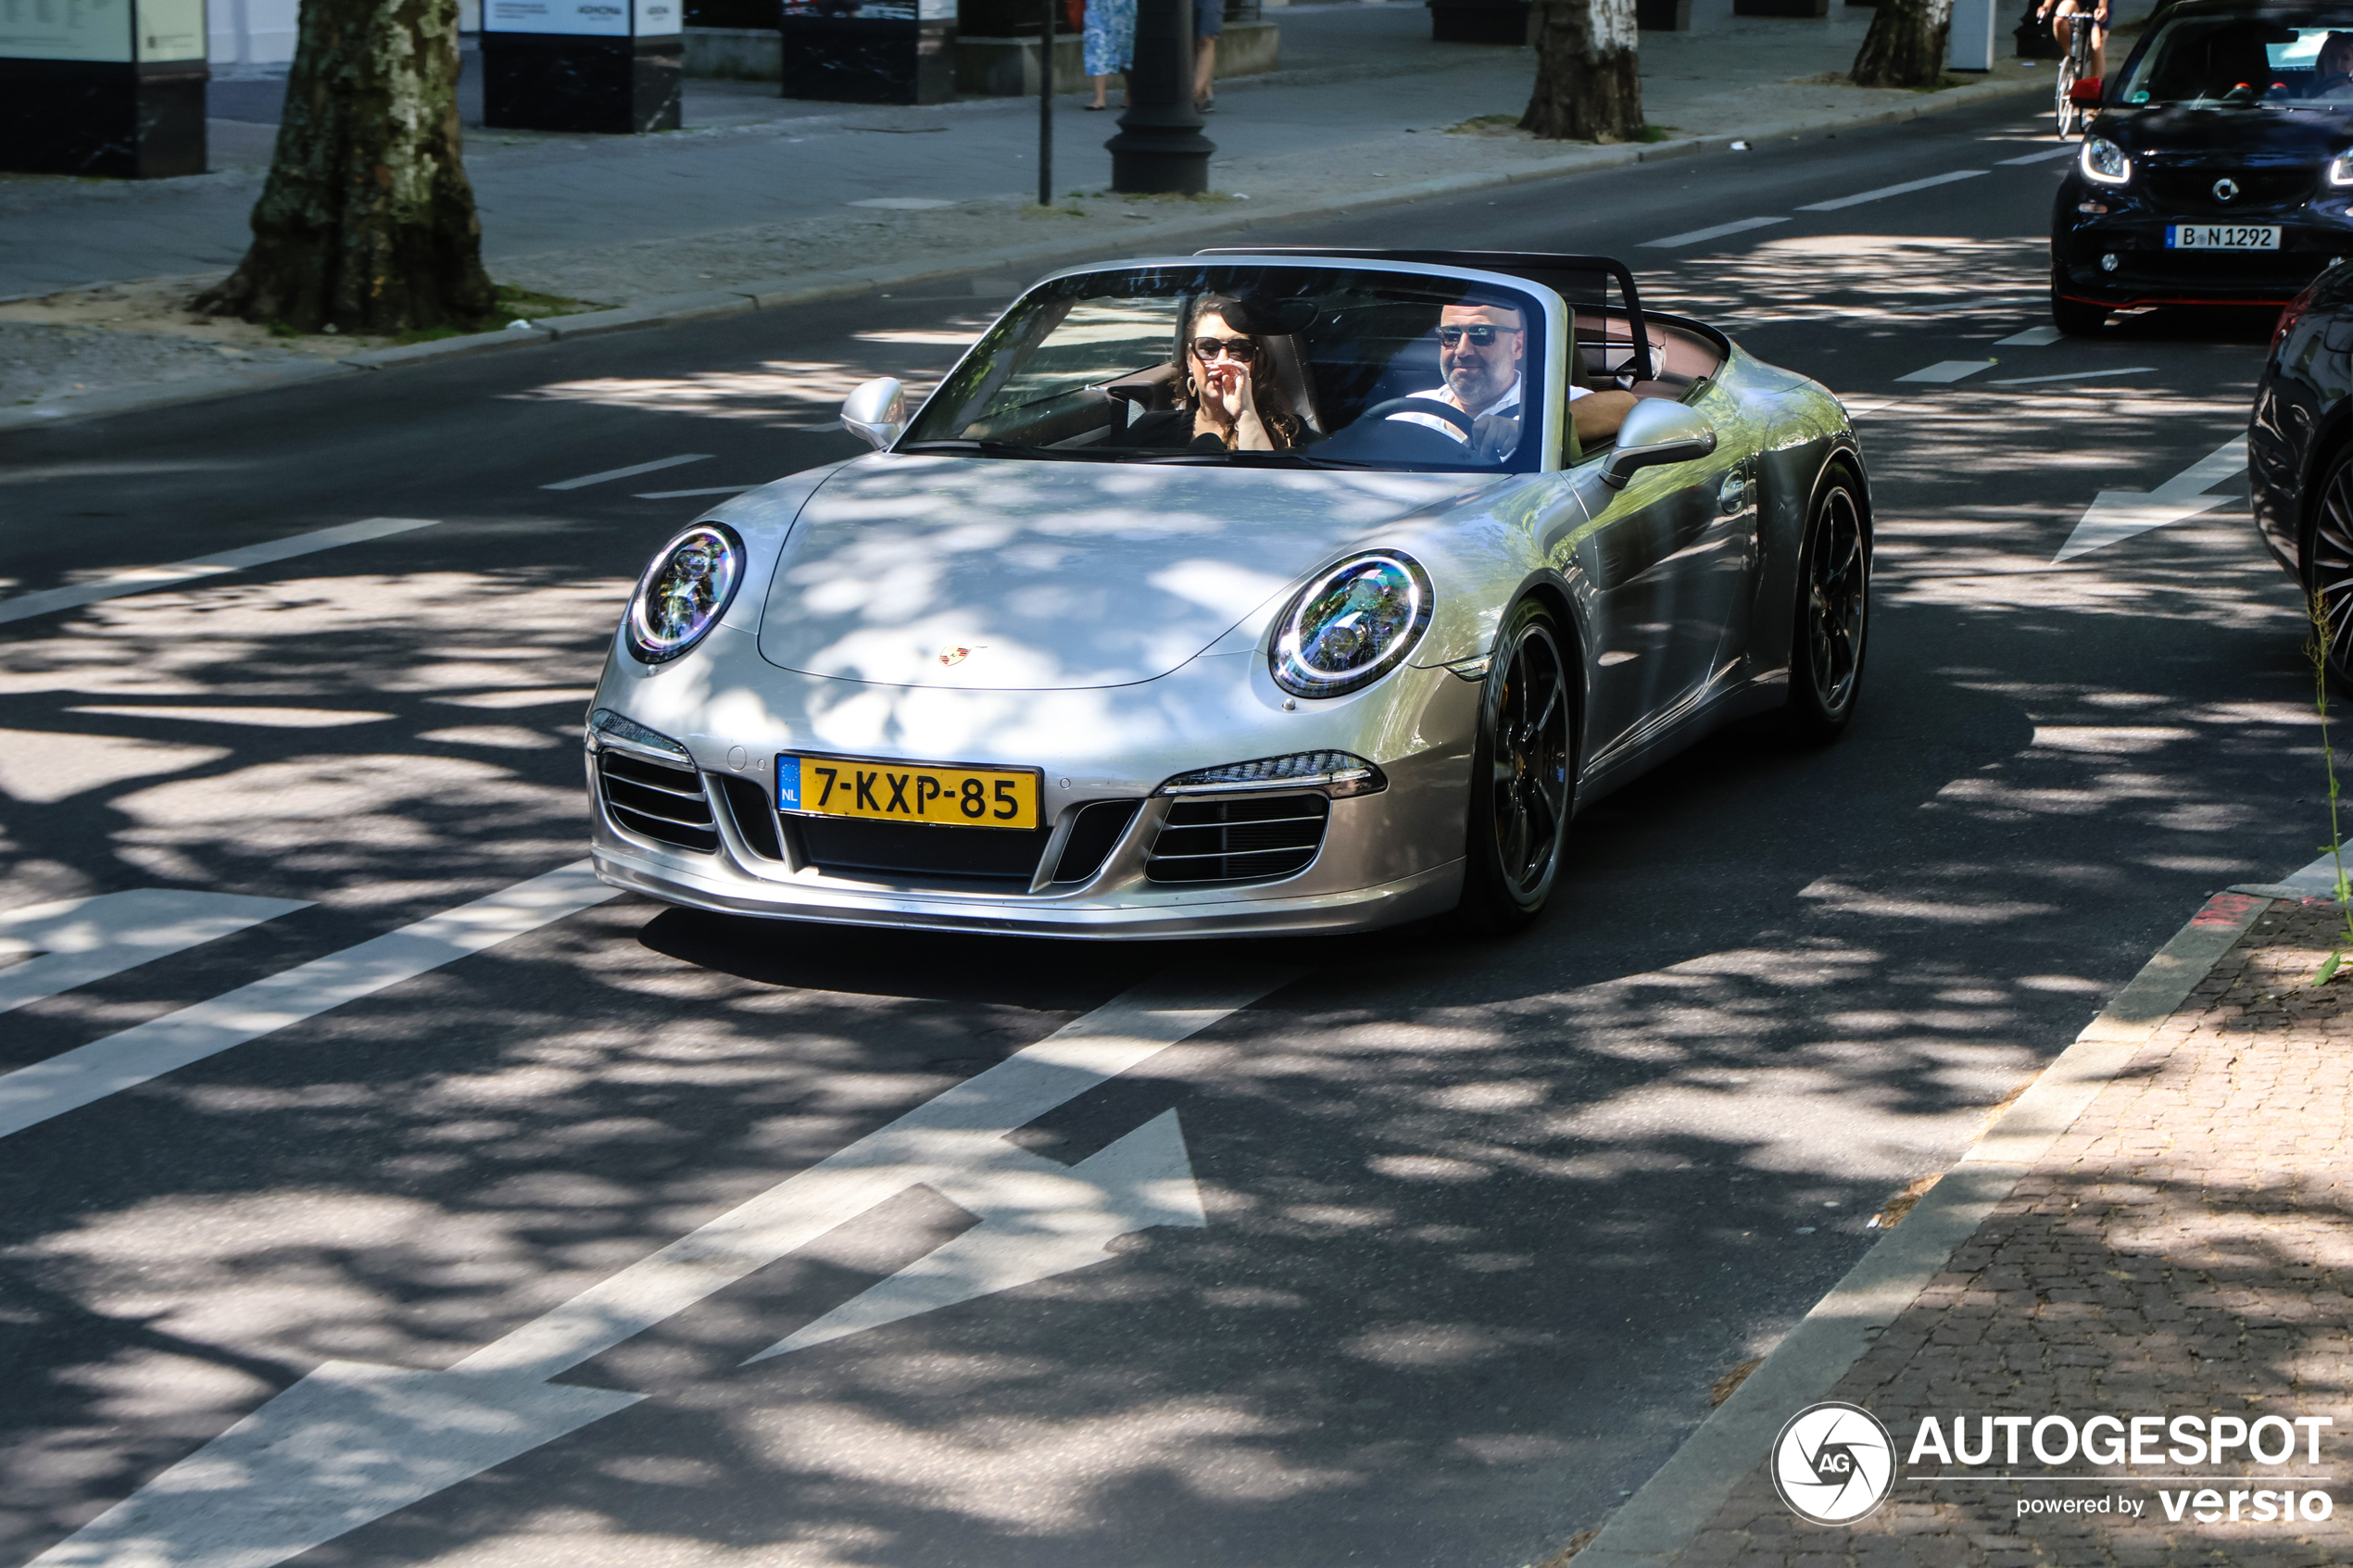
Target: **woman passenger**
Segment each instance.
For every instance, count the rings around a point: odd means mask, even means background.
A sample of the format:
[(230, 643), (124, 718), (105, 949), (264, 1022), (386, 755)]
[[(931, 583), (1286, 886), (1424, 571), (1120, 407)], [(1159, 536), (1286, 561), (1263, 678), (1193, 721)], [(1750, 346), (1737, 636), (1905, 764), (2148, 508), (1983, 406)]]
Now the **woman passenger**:
[(1182, 381), (1176, 412), (1148, 415), (1132, 427), (1129, 439), (1138, 445), (1249, 451), (1287, 451), (1299, 445), (1304, 429), (1299, 416), (1284, 405), (1264, 336), (1251, 332), (1248, 308), (1231, 296), (1205, 295), (1193, 302), (1181, 340)]

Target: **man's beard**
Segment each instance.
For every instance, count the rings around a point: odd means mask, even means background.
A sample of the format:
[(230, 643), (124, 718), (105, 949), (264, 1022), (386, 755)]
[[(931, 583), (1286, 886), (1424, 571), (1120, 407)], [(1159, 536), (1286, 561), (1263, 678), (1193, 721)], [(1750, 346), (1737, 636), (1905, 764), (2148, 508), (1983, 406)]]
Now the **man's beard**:
[(1474, 401), (1484, 403), (1500, 395), (1501, 387), (1491, 386), (1483, 370), (1473, 370), (1466, 368), (1448, 372), (1446, 381), (1457, 398), (1467, 404)]

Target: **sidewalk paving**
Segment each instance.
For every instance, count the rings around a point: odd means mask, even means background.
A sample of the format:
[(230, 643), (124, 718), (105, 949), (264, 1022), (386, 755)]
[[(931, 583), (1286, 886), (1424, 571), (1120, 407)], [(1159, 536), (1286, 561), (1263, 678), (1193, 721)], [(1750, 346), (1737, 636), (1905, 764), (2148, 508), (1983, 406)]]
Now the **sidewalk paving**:
[[(1903, 1461), (1922, 1419), (2066, 1416), (2325, 1416), (2319, 1465), (2309, 1464), (2300, 1434), (2293, 1466), (2252, 1465), (2242, 1452), (2219, 1464), (2118, 1467), (1994, 1461), (1982, 1472), (1930, 1459), (1899, 1469), (1886, 1503), (1849, 1528), (1813, 1527), (1782, 1507), (1760, 1462), (1681, 1549), (1642, 1559), (1673, 1567), (1950, 1568), (2052, 1562), (2072, 1568), (2225, 1562), (2244, 1568), (2353, 1562), (2353, 1518), (2255, 1524), (2222, 1479), (2169, 1480), (2183, 1474), (2331, 1476), (2294, 1486), (2345, 1496), (2341, 1462), (2353, 1436), (2353, 979), (2309, 985), (2343, 917), (2322, 900), (2283, 900), (2266, 909), (1825, 1398), (1862, 1405), (1887, 1424)], [(2139, 1499), (2139, 1513), (2017, 1513), (2020, 1498)], [(2225, 1518), (2201, 1524), (2202, 1498), (2174, 1521), (2158, 1496), (2208, 1487)]]
[[(1431, 43), (1424, 6), (1355, 4), (1282, 9), (1284, 70), (1222, 82), (1207, 131), (1218, 145), (1208, 202), (1129, 201), (1103, 192), (1115, 115), (1084, 114), (1068, 96), (1056, 112), (1057, 207), (1035, 207), (1035, 100), (976, 100), (927, 107), (791, 103), (747, 82), (690, 82), (686, 132), (635, 138), (472, 131), (465, 154), (484, 220), (485, 257), (498, 282), (610, 307), (700, 293), (775, 292), (784, 281), (1000, 264), (1034, 275), (1043, 257), (1117, 253), (1210, 229), (1551, 171), (1587, 157), (1599, 168), (1635, 151), (1538, 142), (1514, 131), (1449, 134), (1449, 127), (1523, 108), (1535, 68), (1529, 49)], [(243, 323), (197, 324), (175, 305), (236, 263), (267, 166), (272, 96), (250, 82), (224, 82), (215, 107), (249, 118), (212, 120), (217, 173), (145, 183), (0, 176), (0, 408), (52, 405), (170, 378), (291, 371), (375, 345), (330, 337), (282, 340)], [(1683, 139), (1814, 127), (1911, 111), (1956, 94), (1858, 90), (1842, 82), (1872, 13), (1839, 5), (1822, 20), (1734, 18), (1730, 0), (1696, 0), (1692, 31), (1643, 35), (1646, 116)], [(1969, 97), (2049, 82), (2049, 66), (2005, 61)], [(37, 296), (125, 283), (114, 295), (41, 302)]]

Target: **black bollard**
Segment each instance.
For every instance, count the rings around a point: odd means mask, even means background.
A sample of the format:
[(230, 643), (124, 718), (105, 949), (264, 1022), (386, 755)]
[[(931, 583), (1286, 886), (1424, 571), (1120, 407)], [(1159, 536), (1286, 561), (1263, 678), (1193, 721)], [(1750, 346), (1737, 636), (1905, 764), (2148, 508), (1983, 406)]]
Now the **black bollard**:
[[(1195, 51), (1193, 0), (1138, 0), (1132, 66), (1128, 73), (1128, 107), (1120, 119), (1120, 132), (1105, 143), (1113, 157), (1113, 190), (1126, 194), (1198, 194), (1208, 190), (1207, 165), (1215, 146), (1201, 133), (1202, 123), (1192, 100)], [(1222, 4), (1224, 0), (1198, 0), (1203, 4)]]

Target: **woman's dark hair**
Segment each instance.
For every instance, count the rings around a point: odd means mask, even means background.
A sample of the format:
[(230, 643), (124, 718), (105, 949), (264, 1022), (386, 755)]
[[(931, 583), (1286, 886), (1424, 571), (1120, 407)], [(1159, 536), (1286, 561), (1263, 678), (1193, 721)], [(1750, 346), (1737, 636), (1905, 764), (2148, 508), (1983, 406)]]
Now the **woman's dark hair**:
[(1231, 327), (1251, 336), (1259, 351), (1252, 366), (1252, 402), (1257, 415), (1268, 433), (1285, 450), (1298, 446), (1302, 433), (1302, 421), (1285, 402), (1272, 374), (1273, 361), (1247, 303), (1232, 295), (1205, 295), (1195, 297), (1185, 313), (1178, 352), (1189, 362), (1179, 388), (1180, 408), (1198, 409), (1199, 402), (1189, 364), (1198, 322), (1206, 315), (1217, 315)]

